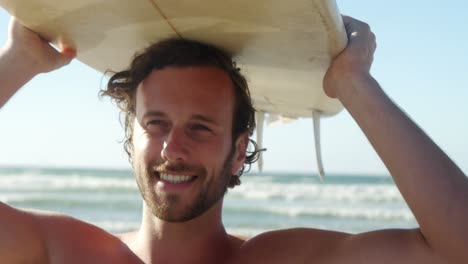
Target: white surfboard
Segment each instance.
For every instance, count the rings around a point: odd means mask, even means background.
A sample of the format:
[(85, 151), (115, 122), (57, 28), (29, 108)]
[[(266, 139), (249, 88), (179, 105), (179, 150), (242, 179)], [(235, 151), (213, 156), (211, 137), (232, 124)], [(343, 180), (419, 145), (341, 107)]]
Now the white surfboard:
[(322, 92), (322, 79), (332, 57), (338, 54), (346, 45), (346, 35), (334, 0), (297, 0), (293, 1), (273, 0), (143, 0), (0, 0), (0, 5), (30, 28), (51, 40), (62, 39), (78, 49), (78, 59), (88, 65), (102, 72), (108, 69), (119, 70), (126, 68), (134, 53), (156, 40), (172, 36), (177, 36), (209, 42), (225, 48), (237, 56), (239, 64), (244, 70), (249, 80), (253, 97), (258, 110), (293, 118), (300, 117), (310, 117), (314, 109), (326, 114), (335, 114), (341, 110), (341, 105), (335, 100), (330, 99)]
[[(323, 93), (322, 80), (331, 59), (345, 48), (347, 41), (346, 33), (335, 0), (197, 0), (0, 0), (0, 4), (26, 26), (52, 41), (62, 40), (78, 50), (78, 60), (102, 72), (109, 70), (119, 71), (125, 69), (136, 51), (140, 50), (156, 40), (176, 36), (208, 42), (224, 48), (234, 54), (240, 67), (247, 76), (255, 106), (263, 121), (264, 113), (280, 116), (284, 118), (314, 117), (337, 114), (343, 107), (337, 100), (329, 98)], [(258, 126), (262, 128), (263, 122)]]

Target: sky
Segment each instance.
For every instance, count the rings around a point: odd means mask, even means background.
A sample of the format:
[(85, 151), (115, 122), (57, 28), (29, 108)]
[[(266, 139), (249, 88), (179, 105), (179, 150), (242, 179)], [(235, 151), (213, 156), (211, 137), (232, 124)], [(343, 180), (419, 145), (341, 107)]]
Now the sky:
[[(397, 0), (389, 1), (356, 0), (352, 1), (338, 0), (338, 6), (341, 12), (369, 23), (377, 38), (378, 45), (371, 73), (379, 82), (385, 91), (459, 166), (464, 172), (468, 172), (468, 106), (468, 44), (468, 33), (466, 13), (468, 2), (460, 0), (448, 1)], [(101, 87), (105, 86), (106, 80), (100, 73), (75, 60), (70, 65), (52, 73), (39, 75), (19, 91), (0, 111), (0, 166), (42, 166), (65, 167), (130, 168), (121, 143), (123, 132), (116, 107), (107, 100), (100, 100), (97, 95)], [(322, 120), (322, 148), (324, 165), (326, 173), (377, 175), (388, 175), (386, 169), (352, 118), (345, 110), (337, 115)], [(266, 127), (264, 133), (264, 146), (269, 149), (264, 155), (264, 170), (272, 172), (317, 172), (311, 119), (300, 119), (292, 123), (276, 127)], [(9, 15), (0, 7), (0, 43), (5, 43)]]

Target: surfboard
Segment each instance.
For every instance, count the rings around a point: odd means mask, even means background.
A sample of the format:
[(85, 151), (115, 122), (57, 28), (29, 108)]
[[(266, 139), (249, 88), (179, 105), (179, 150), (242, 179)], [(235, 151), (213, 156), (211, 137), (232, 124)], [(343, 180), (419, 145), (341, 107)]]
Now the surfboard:
[(297, 0), (293, 1), (273, 0), (203, 0), (82, 0), (78, 1), (40, 0), (0, 0), (0, 4), (11, 14), (15, 16), (25, 25), (51, 41), (63, 40), (78, 50), (78, 60), (102, 72), (106, 70), (121, 70), (127, 67), (135, 52), (160, 39), (176, 36), (208, 42), (224, 48), (235, 55), (238, 65), (246, 73), (255, 105), (258, 110), (291, 118), (304, 117), (311, 117), (313, 109), (329, 116), (338, 113), (342, 108), (338, 101), (329, 98), (322, 92), (322, 79), (331, 59), (339, 53), (346, 45), (347, 39), (341, 18), (334, 0)]
[[(259, 128), (263, 129), (264, 113), (274, 116), (280, 116), (281, 120), (332, 115), (337, 113), (343, 108), (338, 100), (328, 98), (324, 93), (322, 87), (322, 79), (332, 59), (344, 49), (347, 43), (346, 33), (335, 0), (297, 0), (293, 1), (275, 0), (123, 0), (81, 0), (77, 1), (51, 0), (0, 0), (0, 5), (26, 26), (52, 42), (60, 40), (77, 49), (80, 61), (101, 72), (108, 70), (118, 71), (126, 68), (135, 53), (155, 41), (169, 37), (177, 37), (193, 39), (214, 44), (225, 49), (234, 55), (237, 63), (247, 77), (255, 107), (259, 113)], [(316, 146), (318, 137), (316, 133)]]

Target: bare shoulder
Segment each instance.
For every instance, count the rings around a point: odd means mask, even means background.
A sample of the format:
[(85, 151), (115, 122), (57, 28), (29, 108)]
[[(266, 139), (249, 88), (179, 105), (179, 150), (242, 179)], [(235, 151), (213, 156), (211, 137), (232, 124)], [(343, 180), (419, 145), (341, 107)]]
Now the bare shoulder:
[(43, 263), (47, 262), (47, 252), (38, 221), (34, 218), (32, 214), (27, 211), (14, 208), (0, 202), (0, 258), (3, 263), (31, 263), (33, 260), (37, 263)]
[(251, 238), (243, 243), (239, 255), (241, 263), (256, 263), (260, 260), (266, 260), (270, 263), (393, 263), (425, 263), (432, 264), (445, 263), (437, 256), (432, 253), (418, 229), (406, 230), (382, 230), (359, 234), (351, 234), (333, 231), (305, 228), (290, 229), (267, 232)]
[(83, 260), (83, 256), (93, 257), (93, 252), (98, 253), (105, 257), (106, 252), (115, 254), (122, 248), (122, 242), (110, 234), (99, 228), (90, 224), (62, 214), (50, 212), (14, 208), (0, 202), (0, 258), (2, 263), (72, 263), (75, 261)]
[(258, 263), (259, 260), (264, 260), (270, 263), (302, 263), (311, 256), (314, 256), (314, 261), (322, 260), (322, 256), (332, 251), (336, 244), (348, 235), (345, 233), (307, 228), (294, 228), (292, 229), (276, 230), (263, 233), (246, 240), (242, 245), (239, 253), (240, 257), (239, 263)]
[(96, 226), (64, 214), (52, 212), (38, 211), (29, 211), (32, 216), (36, 218), (39, 225), (47, 248), (49, 263), (72, 263), (76, 261), (83, 264), (87, 258), (88, 263), (98, 263), (98, 261), (108, 262), (118, 257), (125, 258), (131, 255), (127, 247), (119, 238)]
[(336, 260), (348, 257), (356, 261), (351, 263), (365, 263), (369, 261), (379, 263), (414, 263), (437, 264), (448, 263), (439, 256), (435, 254), (425, 239), (419, 228), (414, 229), (390, 229), (373, 231), (354, 235), (350, 235), (341, 240), (336, 248), (334, 259)]

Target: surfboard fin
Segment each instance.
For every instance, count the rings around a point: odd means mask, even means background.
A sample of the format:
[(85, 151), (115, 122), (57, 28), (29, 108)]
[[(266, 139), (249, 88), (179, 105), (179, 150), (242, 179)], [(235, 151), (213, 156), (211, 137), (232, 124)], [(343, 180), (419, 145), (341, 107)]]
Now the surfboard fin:
[[(322, 158), (321, 146), (320, 135), (320, 123), (321, 113), (317, 110), (313, 110), (312, 115), (314, 134), (314, 138), (316, 157), (317, 166), (319, 177), (323, 182), (325, 175), (324, 168)], [(265, 112), (259, 111), (255, 113), (256, 119), (256, 140), (258, 148), (261, 149), (263, 148), (263, 131), (265, 120)], [(257, 162), (258, 166), (258, 169), (260, 173), (263, 171), (263, 159), (262, 155), (260, 155)], [(269, 123), (275, 123), (282, 120), (274, 116), (272, 120), (268, 120)], [(286, 123), (290, 119), (285, 119)]]
[[(263, 147), (262, 140), (263, 142), (263, 131), (265, 116), (265, 112), (261, 111), (257, 111), (255, 115), (256, 115), (256, 123), (257, 121), (256, 128), (256, 142), (259, 149), (262, 149)], [(263, 157), (261, 153), (260, 155), (257, 162), (258, 166), (258, 169), (260, 173), (263, 171)]]
[(319, 177), (323, 182), (325, 174), (324, 170), (321, 151), (320, 136), (320, 115), (321, 117), (320, 111), (314, 110), (312, 111), (312, 115), (314, 134), (314, 139), (316, 155), (317, 166)]

